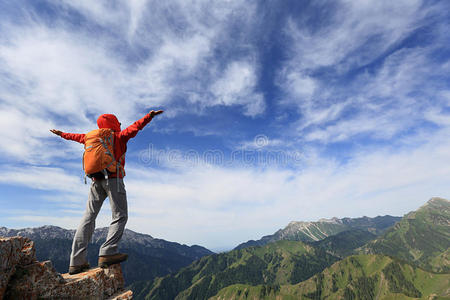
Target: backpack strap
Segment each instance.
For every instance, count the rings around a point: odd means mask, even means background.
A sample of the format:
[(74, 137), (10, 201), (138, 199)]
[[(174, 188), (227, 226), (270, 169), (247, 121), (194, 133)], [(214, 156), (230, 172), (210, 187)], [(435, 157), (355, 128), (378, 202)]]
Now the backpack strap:
[[(84, 163), (84, 159), (85, 153), (84, 151), (82, 158), (82, 165), (83, 171), (85, 170)], [(87, 176), (85, 172), (83, 173), (85, 173), (84, 178), (84, 182), (86, 186), (87, 183), (86, 176)], [(85, 149), (86, 151), (86, 146)]]
[(113, 154), (109, 151), (107, 144), (102, 138), (99, 138), (99, 140), (102, 145), (105, 149), (106, 154), (112, 157), (113, 161), (114, 159), (114, 158)]
[(119, 159), (116, 164), (116, 183), (118, 193), (119, 191), (119, 174), (122, 175), (122, 179), (124, 175), (123, 171), (123, 167), (121, 163), (122, 162), (125, 155), (125, 153), (123, 153), (121, 157)]
[(115, 157), (114, 156), (111, 152), (108, 147), (108, 144), (114, 147), (114, 137), (111, 130), (111, 134), (109, 136), (105, 137), (105, 141), (101, 138), (99, 138), (99, 142), (101, 143), (105, 150), (105, 153), (111, 157), (112, 159), (112, 161), (101, 171), (104, 175), (106, 180), (106, 185), (108, 185), (108, 175), (107, 168), (112, 165), (115, 161)]

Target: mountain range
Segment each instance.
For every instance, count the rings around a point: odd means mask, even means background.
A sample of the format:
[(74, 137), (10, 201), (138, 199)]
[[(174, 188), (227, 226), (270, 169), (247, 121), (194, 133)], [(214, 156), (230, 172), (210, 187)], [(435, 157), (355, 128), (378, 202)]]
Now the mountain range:
[(344, 218), (340, 219), (336, 218), (328, 219), (321, 219), (315, 222), (309, 222), (295, 221), (291, 222), (284, 228), (279, 230), (273, 234), (265, 236), (258, 240), (251, 240), (241, 244), (233, 249), (240, 249), (252, 246), (262, 246), (275, 241), (284, 240), (289, 240), (309, 242), (319, 241), (342, 232), (357, 229), (366, 231), (376, 235), (382, 234), (385, 230), (401, 220), (401, 217), (387, 216), (379, 216), (372, 218), (366, 216), (359, 218)]
[(173, 299), (177, 297), (181, 299), (207, 299), (213, 296), (221, 289), (232, 284), (239, 283), (251, 285), (265, 284), (298, 283), (312, 276), (338, 260), (324, 251), (301, 242), (287, 241), (281, 241), (262, 247), (252, 247), (205, 257), (195, 262), (188, 267), (181, 270), (175, 275), (170, 275), (156, 280), (140, 293), (135, 296), (147, 295), (145, 299)]
[[(450, 299), (450, 201), (440, 198), (432, 198), (425, 205), (401, 218), (389, 216), (334, 219), (322, 219), (316, 222), (292, 222), (272, 235), (265, 236), (258, 240), (240, 244), (232, 251), (216, 254), (203, 247), (182, 245), (126, 230), (120, 248), (130, 254), (129, 260), (122, 264), (127, 282), (134, 293), (134, 299), (299, 299)], [(0, 236), (24, 235), (35, 240), (39, 260), (51, 259), (56, 267), (66, 271), (74, 231), (52, 226), (14, 230), (0, 227)], [(99, 248), (107, 233), (107, 228), (99, 228), (95, 233), (89, 248), (89, 261), (95, 265)]]
[(370, 242), (360, 249), (360, 253), (384, 254), (394, 256), (403, 260), (408, 261), (424, 269), (435, 272), (450, 272), (450, 208), (449, 201), (441, 198), (433, 198), (416, 211), (406, 214), (401, 221), (397, 223), (380, 237)]
[[(137, 233), (126, 228), (119, 246), (119, 250), (129, 254), (129, 259), (122, 265), (125, 279), (128, 284), (141, 280), (152, 280), (158, 276), (162, 276), (177, 271), (181, 268), (206, 255), (214, 254), (210, 250), (196, 245), (190, 246), (155, 238), (146, 234)], [(36, 228), (10, 229), (0, 226), (0, 236), (6, 237), (17, 236), (22, 236), (31, 238), (35, 244), (37, 259), (40, 261), (51, 260), (56, 270), (61, 273), (66, 273), (68, 270), (72, 241), (76, 230), (69, 230), (54, 226), (44, 226)], [(91, 242), (88, 246), (88, 260), (92, 268), (97, 265), (98, 253), (100, 246), (106, 239), (108, 228), (98, 228), (94, 232)]]
[[(293, 234), (282, 235), (278, 232), (277, 236), (282, 238), (277, 241), (270, 241), (264, 245), (241, 247), (230, 252), (206, 256), (177, 272), (141, 285), (135, 294), (136, 299), (300, 299), (409, 299), (413, 298), (434, 299), (450, 299), (450, 263), (448, 252), (450, 245), (450, 202), (440, 198), (432, 198), (423, 206), (414, 212), (407, 214), (391, 227), (383, 225), (376, 230), (376, 226), (355, 227), (344, 223), (351, 229), (344, 231), (335, 230), (342, 222), (334, 220), (328, 231), (324, 232), (323, 220), (309, 226), (288, 226), (291, 229), (297, 227), (302, 232), (298, 234), (293, 230), (285, 230)], [(292, 237), (304, 236), (306, 227), (311, 231), (312, 226), (319, 227), (326, 237), (319, 240), (319, 236), (313, 234), (318, 240), (305, 242), (288, 240)], [(393, 218), (384, 216), (377, 219), (385, 221)]]
[[(297, 284), (269, 285), (247, 285), (239, 284), (231, 285), (221, 290), (214, 296), (208, 299), (214, 300), (241, 299), (314, 299), (394, 299), (449, 299), (450, 293), (450, 274), (439, 274), (428, 272), (422, 269), (395, 258), (383, 255), (354, 255), (339, 261), (307, 280)], [(188, 299), (182, 297), (176, 299)]]

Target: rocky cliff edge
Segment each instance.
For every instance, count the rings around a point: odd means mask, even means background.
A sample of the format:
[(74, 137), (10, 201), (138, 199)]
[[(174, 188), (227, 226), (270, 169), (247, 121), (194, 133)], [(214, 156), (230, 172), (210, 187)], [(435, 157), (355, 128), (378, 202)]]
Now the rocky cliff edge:
[(22, 237), (16, 237), (4, 238), (0, 237), (0, 300), (5, 299), (112, 299), (120, 300), (132, 299), (132, 290), (124, 291), (124, 279), (120, 265), (113, 265), (106, 269), (96, 268), (75, 275), (63, 274), (59, 274), (52, 265), (51, 261), (40, 262), (36, 260), (34, 244), (30, 239)]

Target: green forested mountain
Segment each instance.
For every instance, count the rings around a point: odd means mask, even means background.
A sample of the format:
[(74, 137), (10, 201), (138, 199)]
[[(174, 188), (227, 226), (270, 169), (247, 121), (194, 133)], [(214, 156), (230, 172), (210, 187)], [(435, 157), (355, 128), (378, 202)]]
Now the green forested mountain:
[(351, 229), (353, 230), (344, 231), (332, 236), (330, 236), (322, 240), (310, 243), (314, 246), (324, 250), (328, 253), (337, 257), (342, 258), (354, 254), (354, 250), (364, 245), (370, 241), (375, 239), (377, 236), (374, 234), (365, 230), (359, 229)]
[(399, 217), (387, 216), (379, 216), (372, 218), (368, 217), (352, 218), (344, 218), (340, 219), (336, 218), (328, 219), (322, 219), (316, 222), (303, 222), (295, 221), (291, 222), (284, 228), (279, 230), (273, 234), (265, 236), (258, 240), (251, 240), (237, 246), (235, 249), (241, 249), (253, 246), (262, 246), (275, 241), (284, 240), (289, 240), (311, 242), (319, 241), (342, 232), (352, 230), (363, 230), (376, 235), (382, 234), (387, 229), (392, 226), (402, 218)]
[[(224, 253), (211, 255), (207, 249), (197, 246), (188, 247), (128, 231), (125, 232), (121, 249), (130, 253), (130, 259), (123, 264), (125, 275), (133, 290), (135, 299), (309, 299), (450, 299), (450, 201), (439, 198), (433, 198), (416, 211), (407, 214), (393, 226), (387, 230), (388, 225), (398, 221), (395, 217), (388, 217), (320, 220), (321, 225), (305, 222), (292, 222), (287, 228), (270, 237), (278, 240), (260, 240), (265, 245), (250, 247), (246, 243), (243, 248)], [(66, 268), (73, 232), (49, 226), (44, 228), (16, 231), (0, 227), (2, 235), (23, 235), (33, 237), (40, 252), (52, 259), (57, 267)], [(106, 228), (97, 230), (89, 250), (89, 260), (95, 263), (97, 251), (106, 233)], [(288, 240), (303, 238), (305, 232), (310, 238), (308, 242)]]
[(426, 271), (420, 268), (384, 255), (359, 255), (347, 257), (309, 279), (298, 284), (276, 285), (260, 285), (254, 286), (238, 284), (227, 287), (219, 291), (212, 299), (220, 300), (233, 299), (271, 299), (275, 300), (288, 299), (377, 299), (410, 299), (414, 298), (427, 299), (449, 299), (450, 295), (450, 274), (438, 274)]
[[(449, 201), (438, 198), (433, 198), (416, 211), (405, 215), (400, 222), (386, 231), (369, 230), (371, 226), (366, 218), (360, 218), (356, 223), (363, 228), (348, 227), (345, 231), (339, 230), (331, 235), (312, 242), (286, 241), (270, 242), (264, 246), (251, 247), (202, 258), (176, 274), (157, 279), (151, 284), (146, 285), (143, 292), (135, 296), (150, 299), (410, 299), (414, 298), (427, 299), (450, 299), (450, 265), (449, 261), (450, 234)], [(393, 221), (382, 218), (383, 224), (380, 228)], [(284, 233), (297, 232), (295, 225)], [(319, 271), (338, 259), (342, 259), (324, 270)], [(316, 226), (317, 231), (324, 229)], [(384, 231), (380, 236), (375, 234)], [(360, 255), (347, 256), (356, 253)]]
[(417, 210), (406, 215), (397, 224), (375, 240), (369, 243), (360, 249), (360, 253), (375, 253), (390, 255), (410, 262), (430, 271), (443, 272), (450, 272), (450, 201), (440, 198), (432, 198), (423, 206)]
[(147, 299), (206, 299), (215, 295), (222, 288), (238, 283), (252, 285), (264, 284), (269, 285), (295, 284), (305, 280), (337, 261), (337, 258), (328, 254), (324, 251), (301, 242), (293, 241), (280, 241), (261, 247), (252, 247), (204, 257), (185, 268), (176, 274), (157, 279), (139, 294), (135, 294), (136, 298), (142, 298), (145, 294)]

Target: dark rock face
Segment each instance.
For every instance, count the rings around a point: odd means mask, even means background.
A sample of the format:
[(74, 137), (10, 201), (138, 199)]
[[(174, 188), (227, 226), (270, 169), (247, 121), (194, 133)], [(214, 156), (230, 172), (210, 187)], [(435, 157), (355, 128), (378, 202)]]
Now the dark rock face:
[(36, 261), (35, 250), (32, 241), (26, 238), (9, 238), (11, 239), (0, 238), (0, 299), (2, 299), (6, 292), (8, 283), (13, 275), (16, 271), (18, 266), (25, 266), (30, 264)]

